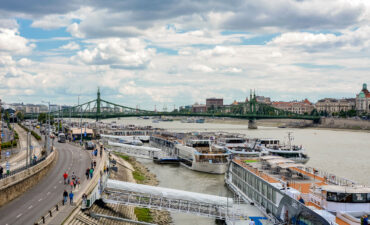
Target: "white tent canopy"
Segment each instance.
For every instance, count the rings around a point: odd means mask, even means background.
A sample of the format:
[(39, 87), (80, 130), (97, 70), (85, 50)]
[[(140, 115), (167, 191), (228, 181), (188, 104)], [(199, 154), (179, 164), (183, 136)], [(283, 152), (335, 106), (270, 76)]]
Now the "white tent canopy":
[(198, 193), (185, 191), (166, 188), (139, 184), (120, 181), (108, 179), (106, 188), (120, 190), (129, 192), (146, 194), (159, 197), (162, 196), (166, 198), (183, 200), (185, 201), (189, 201), (208, 204), (227, 206), (233, 206), (233, 199), (229, 198), (212, 195)]

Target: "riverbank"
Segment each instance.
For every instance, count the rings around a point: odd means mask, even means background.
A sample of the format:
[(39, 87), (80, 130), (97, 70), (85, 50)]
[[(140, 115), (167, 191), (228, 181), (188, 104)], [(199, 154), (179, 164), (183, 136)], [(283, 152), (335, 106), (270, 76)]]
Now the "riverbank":
[[(272, 119), (256, 120), (257, 126), (271, 127), (294, 128), (312, 128), (319, 129), (340, 130), (361, 131), (370, 132), (370, 121), (362, 120), (349, 119), (337, 118), (322, 118), (322, 119), (320, 124), (315, 124), (311, 121), (307, 120), (285, 119)], [(206, 120), (207, 123), (221, 124), (242, 125), (248, 126), (248, 120), (237, 119), (227, 118), (211, 118)]]
[[(121, 178), (116, 176), (125, 176), (125, 181), (153, 186), (157, 186), (159, 183), (157, 179), (155, 174), (154, 174), (147, 168), (139, 162), (132, 157), (117, 153), (114, 155), (118, 165), (122, 168), (118, 168), (120, 172), (118, 173), (111, 173), (111, 179), (123, 180)], [(139, 221), (149, 222), (154, 223), (160, 225), (164, 225), (171, 224), (172, 220), (169, 212), (151, 209), (136, 208), (135, 209), (135, 214)]]

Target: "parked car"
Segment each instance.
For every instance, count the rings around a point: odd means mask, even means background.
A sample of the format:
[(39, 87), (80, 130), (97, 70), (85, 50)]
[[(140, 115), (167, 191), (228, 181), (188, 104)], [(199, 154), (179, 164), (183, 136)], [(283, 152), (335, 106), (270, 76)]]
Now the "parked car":
[(88, 150), (93, 150), (97, 147), (96, 146), (93, 142), (89, 141), (90, 142), (85, 142), (85, 149)]

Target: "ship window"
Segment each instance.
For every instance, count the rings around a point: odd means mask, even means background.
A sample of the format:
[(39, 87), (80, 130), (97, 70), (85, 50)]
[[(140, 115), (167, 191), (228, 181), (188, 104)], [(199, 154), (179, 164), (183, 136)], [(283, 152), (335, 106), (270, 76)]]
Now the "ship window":
[(367, 202), (367, 194), (356, 193), (355, 195), (354, 193), (352, 197), (353, 201), (353, 202), (358, 203), (363, 203)]

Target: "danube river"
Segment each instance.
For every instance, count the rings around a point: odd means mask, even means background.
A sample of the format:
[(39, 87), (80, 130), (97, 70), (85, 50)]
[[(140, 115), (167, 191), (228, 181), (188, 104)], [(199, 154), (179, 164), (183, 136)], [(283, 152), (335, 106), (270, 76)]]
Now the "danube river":
[[(244, 134), (248, 137), (255, 138), (276, 138), (282, 141), (287, 141), (287, 133), (292, 132), (294, 138), (293, 144), (305, 146), (306, 152), (311, 158), (307, 165), (323, 170), (337, 174), (337, 175), (363, 184), (370, 185), (370, 176), (367, 174), (370, 170), (370, 133), (366, 132), (339, 130), (313, 129), (298, 129), (267, 127), (260, 127), (256, 130), (248, 130), (246, 125), (227, 124), (223, 122), (206, 123), (202, 124), (190, 123), (182, 123), (179, 121), (154, 123), (150, 120), (139, 119), (135, 118), (122, 118), (119, 120), (105, 120), (105, 122), (114, 121), (123, 124), (147, 125), (179, 132), (184, 131), (218, 131)], [(232, 197), (232, 194), (224, 187), (224, 175), (214, 175), (196, 172), (187, 169), (183, 167), (165, 166), (155, 164), (148, 160), (141, 160), (157, 177), (160, 182), (159, 186), (174, 188), (191, 191)], [(199, 217), (191, 215), (179, 214), (172, 214), (175, 224), (185, 225), (186, 224), (198, 225), (203, 224), (214, 224), (214, 220)], [(257, 214), (253, 209), (252, 214)]]

